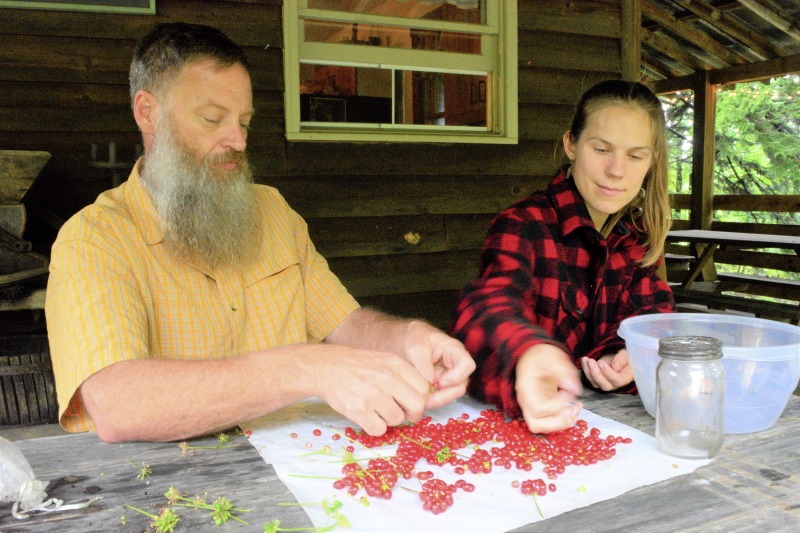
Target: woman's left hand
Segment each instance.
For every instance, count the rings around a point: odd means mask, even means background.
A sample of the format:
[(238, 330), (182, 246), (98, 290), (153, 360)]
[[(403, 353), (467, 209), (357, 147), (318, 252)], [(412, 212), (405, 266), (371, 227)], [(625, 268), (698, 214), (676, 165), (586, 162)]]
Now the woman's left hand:
[(610, 354), (601, 356), (597, 361), (586, 357), (581, 358), (581, 367), (584, 375), (593, 387), (599, 389), (606, 391), (610, 391), (618, 389), (629, 384), (634, 380), (633, 371), (629, 363), (628, 354), (625, 348), (613, 355)]

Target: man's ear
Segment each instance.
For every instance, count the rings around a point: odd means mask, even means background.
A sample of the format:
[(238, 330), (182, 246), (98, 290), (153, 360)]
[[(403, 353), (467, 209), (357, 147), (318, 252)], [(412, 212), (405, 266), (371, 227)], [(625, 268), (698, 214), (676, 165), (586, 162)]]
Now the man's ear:
[(133, 114), (138, 126), (141, 131), (143, 136), (151, 136), (155, 133), (158, 104), (156, 98), (151, 92), (144, 90), (139, 90), (135, 95), (133, 101)]
[(575, 148), (572, 137), (571, 131), (566, 131), (563, 136), (562, 139), (564, 150), (568, 158), (573, 161), (575, 157)]

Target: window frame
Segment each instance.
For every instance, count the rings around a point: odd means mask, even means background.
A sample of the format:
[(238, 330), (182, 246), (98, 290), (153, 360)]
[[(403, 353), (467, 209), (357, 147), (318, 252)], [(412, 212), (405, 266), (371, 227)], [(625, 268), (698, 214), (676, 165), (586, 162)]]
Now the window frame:
[[(283, 2), (285, 110), (286, 138), (290, 141), (367, 141), (509, 144), (518, 144), (517, 31), (517, 3), (501, 0), (485, 0), (486, 24), (477, 24), (361, 14), (307, 8), (307, 0)], [(392, 124), (309, 123), (300, 121), (300, 60), (305, 63), (477, 75), (487, 75), (487, 93), (494, 95), (487, 113), (487, 127)], [(448, 52), (375, 47), (332, 43), (304, 42), (304, 18), (339, 22), (395, 26), (480, 34), (482, 53), (473, 55)]]

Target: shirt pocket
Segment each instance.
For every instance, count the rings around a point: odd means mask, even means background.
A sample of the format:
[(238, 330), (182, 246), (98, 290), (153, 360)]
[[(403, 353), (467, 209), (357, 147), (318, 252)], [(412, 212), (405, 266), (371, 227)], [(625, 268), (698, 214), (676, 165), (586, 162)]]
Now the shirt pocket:
[(557, 327), (562, 334), (562, 338), (566, 339), (570, 334), (580, 324), (586, 320), (586, 316), (589, 312), (589, 298), (585, 291), (578, 288), (574, 283), (562, 282), (561, 286), (560, 297), (559, 314)]
[(285, 265), (282, 270), (270, 273), (252, 282), (244, 291), (247, 304), (247, 350), (266, 349), (284, 345), (307, 342), (305, 322), (306, 297), (299, 263)]

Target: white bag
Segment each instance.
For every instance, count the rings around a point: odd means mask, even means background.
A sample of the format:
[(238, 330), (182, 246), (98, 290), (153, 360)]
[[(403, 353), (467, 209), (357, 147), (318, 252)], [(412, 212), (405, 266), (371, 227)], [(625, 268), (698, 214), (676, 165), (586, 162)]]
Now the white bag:
[(51, 498), (45, 501), (47, 496), (45, 489), (48, 483), (37, 480), (32, 469), (27, 460), (15, 445), (0, 436), (0, 503), (13, 502), (12, 515), (19, 519), (28, 518), (31, 512), (49, 512), (60, 510), (76, 509), (87, 507), (100, 498), (93, 498), (86, 502), (78, 504), (64, 505), (62, 500), (55, 498)]

